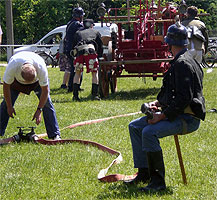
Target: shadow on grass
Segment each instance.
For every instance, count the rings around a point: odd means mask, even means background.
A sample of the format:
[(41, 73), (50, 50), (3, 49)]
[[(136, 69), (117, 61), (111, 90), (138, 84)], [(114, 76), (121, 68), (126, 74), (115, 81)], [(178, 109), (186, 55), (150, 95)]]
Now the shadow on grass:
[(105, 100), (114, 100), (112, 99), (119, 100), (128, 100), (143, 99), (149, 96), (156, 95), (160, 90), (160, 88), (155, 88), (155, 87), (153, 88), (141, 89), (126, 91), (115, 92), (115, 93), (109, 95), (109, 97)]
[[(50, 89), (50, 94), (53, 95), (63, 94), (67, 94), (67, 92), (68, 94), (67, 89), (59, 88), (54, 88)], [(71, 91), (71, 93), (72, 93), (72, 92)]]
[[(146, 97), (156, 95), (160, 90), (160, 88), (155, 88), (140, 89), (127, 91), (119, 91), (114, 93), (110, 93), (108, 97), (107, 98), (103, 98), (103, 100), (107, 101), (116, 100), (133, 100), (137, 99), (137, 100), (141, 99), (145, 99)], [(53, 95), (64, 94), (68, 94), (66, 89), (56, 88), (55, 89), (51, 89), (50, 94)], [(61, 103), (72, 102), (72, 98), (70, 97), (71, 98), (66, 98), (58, 99), (52, 98), (52, 101), (56, 103)], [(91, 94), (89, 95), (81, 98), (81, 102), (84, 102), (91, 101)], [(72, 92), (71, 94), (73, 95)]]
[(98, 195), (97, 198), (98, 199), (126, 199), (137, 198), (143, 196), (158, 196), (171, 195), (173, 194), (173, 190), (172, 187), (167, 187), (166, 190), (158, 192), (148, 193), (141, 192), (137, 186), (128, 186), (124, 184), (122, 184), (114, 183), (108, 187), (109, 192), (103, 192), (103, 193)]

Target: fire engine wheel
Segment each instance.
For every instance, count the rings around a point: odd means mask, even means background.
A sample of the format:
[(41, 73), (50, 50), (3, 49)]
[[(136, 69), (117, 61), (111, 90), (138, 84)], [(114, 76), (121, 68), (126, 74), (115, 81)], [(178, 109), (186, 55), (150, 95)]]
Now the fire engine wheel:
[(104, 66), (100, 66), (99, 69), (98, 76), (99, 74), (99, 93), (101, 98), (107, 97), (109, 94), (109, 83), (108, 72), (106, 71)]

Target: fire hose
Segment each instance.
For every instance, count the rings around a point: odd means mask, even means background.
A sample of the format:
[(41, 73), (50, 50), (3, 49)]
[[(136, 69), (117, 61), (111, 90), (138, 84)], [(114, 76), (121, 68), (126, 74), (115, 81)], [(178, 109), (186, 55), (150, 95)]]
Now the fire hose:
[[(131, 175), (118, 174), (106, 175), (108, 171), (113, 165), (118, 164), (123, 160), (122, 156), (120, 152), (103, 145), (96, 142), (85, 140), (76, 139), (72, 139), (50, 140), (44, 139), (42, 138), (48, 135), (44, 134), (36, 135), (34, 131), (35, 127), (29, 127), (29, 129), (24, 129), (24, 127), (19, 127), (18, 126), (19, 130), (18, 134), (12, 137), (0, 140), (0, 145), (3, 145), (8, 144), (14, 142), (19, 142), (24, 141), (38, 143), (46, 145), (52, 145), (77, 142), (86, 145), (91, 145), (96, 147), (113, 155), (118, 155), (118, 157), (112, 161), (110, 165), (106, 168), (101, 170), (98, 174), (98, 180), (102, 181), (103, 182), (114, 182), (122, 180), (128, 180), (134, 178), (137, 174)], [(81, 126), (100, 122), (112, 119), (134, 115), (141, 113), (142, 112), (135, 112), (137, 113), (132, 113), (114, 116), (92, 120), (85, 121), (73, 124), (62, 129), (60, 130), (63, 130), (67, 128), (74, 128), (78, 126)], [(30, 131), (30, 132), (26, 134), (24, 132), (26, 131)]]

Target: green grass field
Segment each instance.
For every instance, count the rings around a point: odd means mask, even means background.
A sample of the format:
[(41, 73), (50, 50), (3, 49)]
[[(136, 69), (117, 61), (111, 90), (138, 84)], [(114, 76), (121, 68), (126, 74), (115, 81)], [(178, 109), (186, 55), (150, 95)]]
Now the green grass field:
[[(199, 200), (212, 200), (217, 199), (217, 167), (216, 163), (217, 149), (216, 141), (217, 131), (217, 113), (207, 112), (206, 121), (201, 123), (201, 127), (194, 133), (180, 137), (180, 143), (187, 175), (188, 185), (183, 184), (173, 137), (167, 137), (160, 140), (163, 149), (166, 171), (166, 182), (168, 189), (163, 193), (148, 195), (138, 192), (138, 188), (143, 185), (128, 187), (121, 182), (111, 183), (103, 183), (97, 180), (97, 175), (100, 170), (107, 167), (116, 156), (111, 155), (91, 146), (85, 146), (77, 143), (51, 146), (29, 143), (10, 144), (0, 147), (0, 199), (8, 200), (21, 199), (50, 199), (54, 200), (71, 199), (79, 199), (83, 200), (96, 199), (132, 199)], [(81, 102), (72, 102), (72, 93), (68, 93), (60, 87), (63, 75), (58, 68), (49, 68), (49, 73), (51, 93), (51, 97), (55, 107), (60, 129), (78, 122), (129, 113), (133, 113), (139, 111), (142, 103), (154, 100), (160, 88), (162, 79), (160, 78), (154, 81), (150, 78), (146, 78), (146, 85), (142, 78), (126, 78), (118, 79), (118, 92), (101, 101), (91, 101), (90, 91), (91, 89), (91, 76), (85, 73), (82, 87), (84, 91), (80, 93), (80, 97), (84, 100)], [(70, 129), (65, 129), (61, 131), (63, 140), (67, 138), (90, 140), (100, 143), (121, 152), (123, 157), (123, 162), (111, 168), (109, 174), (119, 173), (124, 174), (133, 174), (137, 171), (133, 167), (133, 162), (131, 144), (128, 131), (128, 125), (130, 121), (141, 116), (141, 113), (133, 116), (118, 118), (90, 125), (83, 126)], [(18, 131), (17, 126), (25, 126), (23, 127), (35, 126), (35, 123), (31, 120), (37, 106), (38, 100), (33, 92), (30, 96), (24, 95), (20, 95), (15, 105), (17, 115), (14, 119), (10, 119), (4, 138), (15, 135)], [(217, 87), (216, 81), (217, 73), (216, 67), (210, 74), (204, 68), (204, 95), (206, 99), (206, 107), (207, 111), (216, 107), (217, 97), (216, 95)], [(46, 133), (43, 121), (36, 129), (37, 134)], [(5, 69), (4, 67), (0, 67), (0, 76), (2, 77)], [(2, 102), (2, 86), (0, 86), (0, 99)]]

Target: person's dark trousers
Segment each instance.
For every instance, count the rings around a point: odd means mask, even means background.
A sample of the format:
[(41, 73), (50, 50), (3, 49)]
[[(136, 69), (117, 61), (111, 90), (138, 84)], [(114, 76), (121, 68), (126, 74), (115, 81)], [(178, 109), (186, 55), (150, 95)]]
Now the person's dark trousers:
[(75, 83), (73, 85), (73, 101), (80, 101), (80, 99), (78, 95), (79, 91), (79, 84)]
[(99, 85), (98, 84), (94, 84), (93, 82), (92, 87), (92, 91), (91, 92), (92, 96), (92, 100), (101, 100), (98, 95), (99, 91), (98, 93), (99, 87)]
[(147, 193), (150, 192), (156, 192), (167, 189), (166, 188), (165, 179), (165, 170), (163, 158), (162, 149), (161, 151), (153, 152), (147, 152), (148, 166), (150, 176), (151, 180), (149, 184), (145, 187), (140, 189), (143, 191)]

